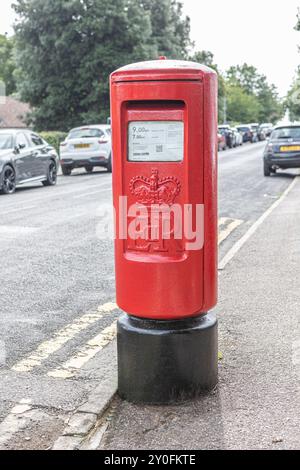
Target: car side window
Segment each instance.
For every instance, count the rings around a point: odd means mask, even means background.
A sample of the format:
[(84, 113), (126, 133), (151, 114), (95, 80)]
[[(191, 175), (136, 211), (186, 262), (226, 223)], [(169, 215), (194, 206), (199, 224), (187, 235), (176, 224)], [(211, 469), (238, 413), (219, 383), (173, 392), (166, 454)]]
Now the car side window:
[(36, 134), (32, 133), (29, 135), (30, 141), (34, 146), (40, 146), (44, 144), (43, 140)]
[(28, 142), (24, 133), (18, 133), (16, 139), (16, 145), (23, 149), (26, 148), (30, 147), (29, 146)]

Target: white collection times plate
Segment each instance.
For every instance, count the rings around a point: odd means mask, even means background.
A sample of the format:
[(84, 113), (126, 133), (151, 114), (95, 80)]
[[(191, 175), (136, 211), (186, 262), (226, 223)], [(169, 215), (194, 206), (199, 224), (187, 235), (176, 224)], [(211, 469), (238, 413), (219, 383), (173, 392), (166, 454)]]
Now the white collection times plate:
[(181, 121), (139, 121), (135, 122), (130, 122), (128, 128), (128, 160), (132, 162), (178, 162), (183, 161), (184, 155), (184, 123)]

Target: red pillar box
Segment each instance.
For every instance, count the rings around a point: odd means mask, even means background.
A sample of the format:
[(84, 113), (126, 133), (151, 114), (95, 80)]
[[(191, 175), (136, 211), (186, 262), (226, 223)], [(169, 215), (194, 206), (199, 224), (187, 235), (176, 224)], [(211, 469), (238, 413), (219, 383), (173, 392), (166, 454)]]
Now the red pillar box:
[(217, 320), (209, 311), (216, 305), (217, 297), (217, 80), (215, 72), (208, 68), (192, 62), (159, 60), (129, 65), (114, 72), (111, 77), (111, 109), (113, 136), (113, 184), (116, 238), (115, 247), (117, 304), (127, 313), (120, 318), (118, 327), (119, 395), (131, 401), (149, 403), (165, 403), (184, 398), (189, 398), (214, 387), (217, 382)]

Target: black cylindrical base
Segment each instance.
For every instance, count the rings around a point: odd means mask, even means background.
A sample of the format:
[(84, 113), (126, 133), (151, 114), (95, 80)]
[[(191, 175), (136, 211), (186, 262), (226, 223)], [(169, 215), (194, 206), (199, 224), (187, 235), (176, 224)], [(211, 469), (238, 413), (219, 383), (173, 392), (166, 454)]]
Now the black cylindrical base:
[(176, 321), (165, 321), (149, 320), (123, 315), (118, 322), (118, 392), (121, 398), (134, 403), (155, 404), (166, 404), (191, 399), (211, 390), (216, 386), (218, 379), (218, 355), (217, 320), (213, 312), (195, 318)]

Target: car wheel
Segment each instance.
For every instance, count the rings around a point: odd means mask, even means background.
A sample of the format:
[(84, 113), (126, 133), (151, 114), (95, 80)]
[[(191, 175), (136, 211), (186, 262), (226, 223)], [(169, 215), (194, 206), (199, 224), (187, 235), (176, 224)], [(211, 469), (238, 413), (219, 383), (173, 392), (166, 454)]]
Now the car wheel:
[(4, 194), (12, 194), (15, 192), (16, 188), (16, 177), (14, 169), (10, 166), (8, 165), (4, 167), (3, 172), (3, 181), (2, 188), (1, 192)]
[(57, 181), (57, 166), (55, 162), (53, 161), (51, 161), (49, 165), (48, 170), (47, 178), (43, 183), (44, 186), (52, 186), (56, 185)]
[(85, 169), (87, 173), (92, 173), (94, 169), (94, 167), (92, 166), (86, 166)]
[(107, 169), (108, 173), (111, 173), (112, 171), (112, 160), (110, 155), (107, 165)]
[(265, 161), (264, 163), (264, 175), (265, 177), (269, 177), (271, 175), (271, 171), (269, 166)]
[(61, 166), (62, 172), (64, 176), (70, 176), (72, 172), (72, 169), (69, 167)]

